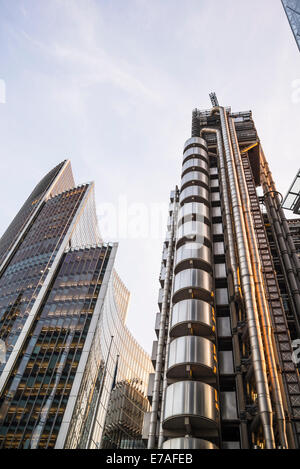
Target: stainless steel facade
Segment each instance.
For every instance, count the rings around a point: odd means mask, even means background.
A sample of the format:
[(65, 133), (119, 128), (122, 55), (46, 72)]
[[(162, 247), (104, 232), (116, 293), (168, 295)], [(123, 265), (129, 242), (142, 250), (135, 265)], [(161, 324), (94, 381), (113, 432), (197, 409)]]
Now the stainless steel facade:
[[(297, 338), (299, 278), (299, 258), (280, 204), (279, 198), (250, 111), (233, 113), (230, 108), (219, 107), (216, 96), (212, 95), (214, 106), (211, 110), (193, 111), (192, 136), (184, 145), (181, 186), (171, 193), (169, 213), (168, 231), (164, 247), (160, 279), (159, 312), (156, 319), (156, 330), (158, 341), (153, 349), (155, 371), (150, 380), (149, 396), (152, 401), (152, 411), (145, 420), (144, 433), (149, 449), (154, 448), (234, 448), (300, 448), (300, 386), (298, 369), (292, 358), (292, 339)], [(284, 281), (292, 305), (288, 322), (274, 263), (276, 259), (267, 229), (279, 242), (275, 245), (285, 273)], [(268, 220), (267, 226), (260, 205), (262, 199), (267, 210)], [(255, 189), (262, 185), (264, 198), (260, 199)]]
[[(99, 234), (95, 208), (93, 183), (75, 186), (69, 161), (65, 161), (52, 170), (37, 186), (0, 241), (0, 337), (1, 341), (0, 386), (0, 447), (24, 449), (49, 448), (100, 448), (111, 390), (122, 380), (137, 380), (139, 393), (145, 400), (141, 413), (148, 409), (149, 404), (145, 396), (152, 365), (149, 357), (136, 342), (126, 327), (125, 322), (129, 296), (128, 291), (114, 270), (117, 245), (103, 243)], [(142, 423), (137, 426), (134, 437), (141, 440)]]

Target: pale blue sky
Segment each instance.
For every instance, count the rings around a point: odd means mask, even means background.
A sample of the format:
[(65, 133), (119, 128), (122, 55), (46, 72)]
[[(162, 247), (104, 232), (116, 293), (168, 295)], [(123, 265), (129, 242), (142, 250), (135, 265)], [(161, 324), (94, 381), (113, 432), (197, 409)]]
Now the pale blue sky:
[[(141, 203), (146, 205), (167, 203), (170, 190), (179, 182), (183, 143), (190, 135), (192, 108), (210, 108), (209, 91), (216, 91), (221, 104), (231, 106), (236, 111), (252, 109), (260, 136), (280, 191), (285, 193), (299, 166), (300, 56), (279, 0), (0, 0), (0, 78), (6, 82), (6, 104), (0, 104), (0, 120), (2, 149), (0, 202), (1, 206), (0, 234), (5, 229), (36, 183), (49, 169), (65, 158), (71, 158), (76, 183), (95, 180), (97, 206), (103, 202), (117, 204), (120, 196), (127, 198), (128, 204)], [(120, 239), (117, 266), (119, 273), (132, 293), (127, 324), (141, 344), (150, 352), (151, 347), (157, 302), (162, 240), (147, 237), (138, 239)]]

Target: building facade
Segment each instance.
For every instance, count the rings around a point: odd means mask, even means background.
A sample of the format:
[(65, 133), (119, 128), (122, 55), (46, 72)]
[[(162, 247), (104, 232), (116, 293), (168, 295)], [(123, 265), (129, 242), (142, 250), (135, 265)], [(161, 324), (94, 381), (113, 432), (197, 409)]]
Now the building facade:
[(141, 383), (139, 379), (128, 380), (120, 381), (114, 386), (110, 396), (105, 424), (104, 435), (101, 447), (104, 449), (145, 449), (145, 444), (142, 438), (141, 429), (143, 427), (144, 415), (149, 411), (150, 407), (149, 402), (145, 395), (141, 390)]
[(75, 186), (70, 163), (65, 161), (52, 170), (37, 186), (0, 240), (0, 338), (1, 342), (0, 367), (0, 448), (34, 449), (39, 448), (100, 448), (102, 439), (110, 394), (119, 381), (134, 379), (139, 381), (141, 394), (145, 395), (152, 366), (150, 359), (134, 339), (125, 325), (129, 293), (113, 268), (118, 244), (103, 242), (99, 234), (95, 207), (93, 183)]
[(300, 50), (300, 0), (282, 0), (282, 3), (288, 19), (291, 28), (298, 46), (299, 52)]
[[(206, 111), (194, 110), (192, 121), (192, 136), (184, 145), (181, 185), (171, 192), (167, 237), (164, 243), (160, 278), (159, 305), (155, 328), (157, 336), (152, 355), (156, 372), (150, 376), (148, 393), (153, 409), (145, 416), (144, 438), (148, 440), (148, 448), (199, 449), (300, 448), (300, 397), (299, 374), (293, 352), (293, 341), (299, 337), (300, 299), (300, 279), (299, 258), (295, 244), (281, 206), (281, 199), (277, 191), (250, 112), (234, 112), (219, 105), (215, 94), (211, 94), (213, 109)], [(258, 186), (264, 195), (258, 195)]]

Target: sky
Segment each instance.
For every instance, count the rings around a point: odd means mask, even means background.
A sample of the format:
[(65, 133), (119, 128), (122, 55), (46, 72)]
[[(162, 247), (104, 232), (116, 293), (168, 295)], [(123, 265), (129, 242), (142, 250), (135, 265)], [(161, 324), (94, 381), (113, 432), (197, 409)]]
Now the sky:
[(221, 105), (231, 106), (233, 111), (252, 110), (255, 123), (279, 191), (285, 194), (299, 167), (300, 56), (280, 0), (117, 0), (0, 0), (0, 133), (1, 137), (0, 236), (6, 228), (36, 184), (51, 168), (64, 159), (71, 160), (76, 183), (95, 181), (96, 200), (101, 232), (106, 241), (119, 241), (116, 269), (131, 293), (127, 324), (138, 341), (150, 354), (152, 345), (158, 294), (162, 247), (166, 227), (169, 193), (179, 183), (183, 143), (191, 136), (191, 111), (196, 108), (210, 109), (209, 92), (215, 91)]

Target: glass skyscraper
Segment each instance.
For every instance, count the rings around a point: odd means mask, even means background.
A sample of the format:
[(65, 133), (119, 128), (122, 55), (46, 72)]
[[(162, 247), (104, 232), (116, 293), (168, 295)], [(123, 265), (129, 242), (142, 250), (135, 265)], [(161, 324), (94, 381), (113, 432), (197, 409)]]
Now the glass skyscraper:
[(282, 3), (292, 30), (300, 52), (300, 0), (282, 0)]
[[(64, 161), (43, 178), (34, 190), (0, 240), (0, 337), (1, 341), (0, 368), (0, 448), (100, 448), (104, 431), (108, 404), (111, 393), (123, 380), (137, 380), (138, 390), (145, 400), (142, 411), (149, 410), (149, 404), (145, 396), (152, 365), (149, 357), (136, 342), (126, 327), (125, 322), (129, 293), (113, 268), (118, 244), (102, 242), (99, 234), (95, 208), (93, 183), (75, 186), (70, 161)], [(142, 423), (130, 437), (138, 442), (141, 438)], [(119, 446), (125, 438), (119, 428)], [(134, 405), (133, 401), (127, 398), (127, 406)], [(106, 447), (111, 443), (106, 436)]]

